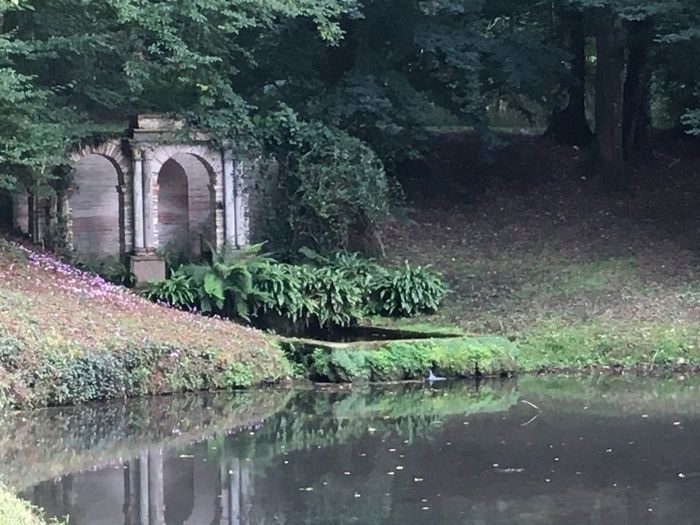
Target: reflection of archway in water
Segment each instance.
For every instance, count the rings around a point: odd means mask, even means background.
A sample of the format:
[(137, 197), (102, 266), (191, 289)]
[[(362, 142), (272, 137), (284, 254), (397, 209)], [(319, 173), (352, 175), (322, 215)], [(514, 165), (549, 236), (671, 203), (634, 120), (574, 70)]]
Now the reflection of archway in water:
[(165, 517), (165, 523), (183, 523), (187, 521), (192, 513), (194, 505), (194, 493), (195, 489), (194, 472), (194, 461), (187, 459), (185, 461), (178, 455), (167, 457), (164, 463), (164, 478), (166, 481), (164, 489)]
[(205, 161), (192, 154), (179, 153), (174, 155), (163, 164), (158, 174), (158, 184), (159, 188), (158, 203), (159, 245), (170, 251), (191, 256), (199, 256), (208, 242), (214, 245), (215, 237), (214, 214), (215, 203), (212, 169)]
[(118, 190), (121, 176), (115, 162), (107, 157), (96, 154), (89, 154), (77, 161), (73, 169), (73, 192), (71, 196), (73, 244), (78, 254), (92, 256), (119, 256), (122, 250), (122, 229), (119, 225), (123, 224), (122, 208), (122, 197)]

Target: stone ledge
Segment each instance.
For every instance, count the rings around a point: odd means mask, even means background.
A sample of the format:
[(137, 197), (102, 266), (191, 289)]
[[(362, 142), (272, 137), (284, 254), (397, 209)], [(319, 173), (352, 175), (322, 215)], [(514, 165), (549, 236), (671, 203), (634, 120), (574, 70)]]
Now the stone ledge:
[(166, 267), (164, 258), (154, 253), (135, 253), (129, 256), (130, 269), (135, 278), (137, 286), (145, 284), (151, 281), (165, 280), (166, 275)]

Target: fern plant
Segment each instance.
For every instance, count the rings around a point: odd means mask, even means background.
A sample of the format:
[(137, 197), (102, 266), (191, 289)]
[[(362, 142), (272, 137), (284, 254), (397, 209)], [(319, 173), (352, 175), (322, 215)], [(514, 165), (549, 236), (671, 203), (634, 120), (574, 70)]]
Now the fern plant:
[(212, 250), (212, 262), (208, 264), (191, 264), (182, 267), (182, 271), (190, 277), (194, 286), (203, 313), (218, 313), (230, 317), (238, 317), (249, 321), (251, 312), (250, 305), (254, 300), (257, 293), (253, 286), (252, 267), (264, 259), (259, 254), (263, 244), (257, 244), (241, 250), (230, 250), (226, 249), (221, 253)]
[(196, 305), (196, 294), (189, 276), (180, 272), (176, 272), (167, 279), (159, 281), (149, 282), (141, 294), (152, 301), (164, 303), (177, 308), (187, 309)]
[(341, 327), (350, 325), (364, 316), (366, 312), (365, 307), (365, 301), (366, 297), (364, 288), (344, 270), (331, 267), (320, 267), (311, 271), (305, 285), (304, 292), (314, 303), (314, 317), (320, 327), (327, 327), (336, 326)]
[(427, 267), (411, 266), (406, 260), (403, 265), (393, 271), (387, 273), (380, 277), (374, 291), (376, 313), (383, 315), (408, 317), (425, 312), (434, 312), (438, 307), (447, 291), (445, 283), (438, 274), (432, 271)]

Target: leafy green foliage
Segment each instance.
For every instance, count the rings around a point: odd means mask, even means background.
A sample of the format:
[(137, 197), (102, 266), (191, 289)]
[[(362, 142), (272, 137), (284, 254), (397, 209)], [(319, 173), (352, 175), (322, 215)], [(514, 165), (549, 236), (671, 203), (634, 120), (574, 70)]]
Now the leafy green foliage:
[(378, 313), (396, 316), (409, 316), (436, 309), (445, 292), (445, 285), (438, 275), (422, 267), (412, 267), (407, 263), (395, 270), (387, 270), (379, 265), (354, 253), (338, 252), (325, 256), (309, 249), (301, 250), (305, 260), (300, 264), (283, 263), (259, 255), (260, 246), (250, 249), (246, 255), (216, 256), (212, 264), (192, 264), (183, 266), (167, 280), (150, 284), (144, 293), (149, 299), (164, 302), (180, 308), (198, 308), (205, 313), (216, 313), (227, 317), (259, 322), (274, 317), (308, 328), (330, 328), (351, 326), (364, 317)]
[(304, 294), (304, 283), (309, 279), (305, 268), (283, 263), (271, 261), (265, 261), (254, 266), (253, 281), (256, 292), (252, 309), (254, 316), (259, 318), (272, 314), (285, 318), (294, 323), (302, 319), (309, 319), (315, 310), (315, 306), (312, 300)]
[[(282, 358), (281, 375), (272, 375), (264, 370), (251, 368), (250, 364), (232, 361), (230, 352), (211, 350), (192, 352), (167, 346), (153, 345), (145, 341), (141, 346), (116, 349), (86, 349), (76, 346), (67, 347), (57, 346), (43, 350), (41, 359), (28, 361), (22, 342), (0, 337), (0, 348), (4, 353), (0, 358), (0, 401), (13, 406), (32, 406), (63, 405), (147, 395), (208, 389), (223, 389), (244, 388), (263, 381), (276, 381), (291, 373), (288, 363)], [(11, 376), (6, 376), (5, 367), (17, 361), (18, 365)]]
[(440, 276), (425, 267), (412, 267), (407, 261), (399, 268), (380, 277), (375, 289), (378, 313), (391, 316), (402, 316), (409, 317), (424, 312), (433, 312), (437, 309), (446, 292), (446, 287)]
[(297, 348), (293, 355), (304, 362), (311, 378), (334, 382), (348, 382), (368, 380), (377, 381), (391, 381), (417, 379), (424, 377), (429, 369), (440, 375), (452, 377), (497, 376), (515, 372), (518, 349), (506, 339), (498, 337), (466, 337), (388, 342), (373, 348), (366, 348), (359, 344), (350, 345), (344, 348), (314, 348), (310, 346), (305, 350)]
[(187, 309), (194, 305), (195, 301), (195, 291), (190, 276), (180, 272), (175, 272), (167, 279), (160, 281), (155, 281), (149, 282), (143, 291), (143, 295), (150, 300), (156, 302), (164, 303), (173, 307), (178, 308)]
[(254, 293), (251, 270), (249, 268), (249, 262), (255, 259), (262, 245), (256, 245), (239, 252), (233, 251), (226, 251), (222, 254), (214, 253), (212, 262), (203, 264), (191, 264), (180, 267), (179, 272), (188, 277), (195, 291), (198, 304), (203, 313), (217, 313), (232, 317), (248, 319), (250, 311), (249, 306), (250, 302), (254, 300)]
[(324, 249), (347, 249), (356, 237), (368, 237), (389, 215), (394, 190), (381, 162), (366, 144), (338, 129), (329, 127), (318, 121), (306, 122), (289, 108), (283, 108), (261, 122), (261, 128), (268, 148), (275, 153), (279, 162), (286, 198), (282, 209), (289, 226), (289, 244), (293, 247), (310, 245)]

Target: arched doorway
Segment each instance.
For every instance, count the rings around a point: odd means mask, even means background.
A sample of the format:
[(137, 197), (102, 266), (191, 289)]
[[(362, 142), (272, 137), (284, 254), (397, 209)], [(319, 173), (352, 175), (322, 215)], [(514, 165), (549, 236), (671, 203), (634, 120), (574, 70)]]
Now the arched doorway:
[(72, 232), (74, 249), (82, 256), (97, 257), (120, 256), (122, 252), (122, 228), (119, 226), (123, 223), (121, 199), (118, 189), (120, 182), (120, 174), (115, 164), (107, 158), (96, 154), (90, 154), (77, 161), (73, 169), (73, 189), (70, 200), (72, 213)]
[(179, 253), (185, 253), (189, 251), (189, 219), (188, 186), (187, 177), (184, 170), (180, 164), (171, 158), (163, 164), (158, 176), (158, 211), (159, 245), (166, 250)]
[(207, 248), (207, 243), (214, 244), (215, 238), (214, 215), (215, 211), (213, 189), (211, 182), (211, 169), (205, 162), (193, 154), (179, 153), (174, 155), (163, 164), (158, 174), (158, 228), (159, 246), (170, 252), (198, 258)]

